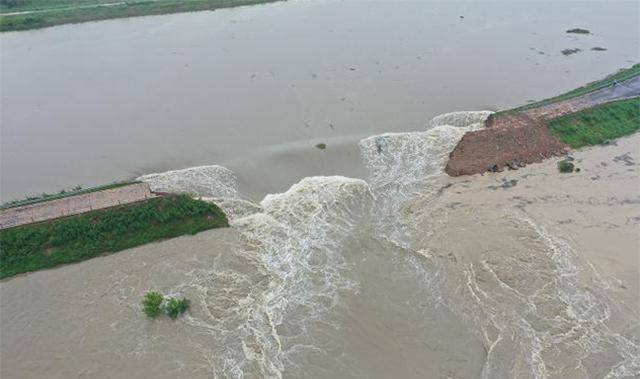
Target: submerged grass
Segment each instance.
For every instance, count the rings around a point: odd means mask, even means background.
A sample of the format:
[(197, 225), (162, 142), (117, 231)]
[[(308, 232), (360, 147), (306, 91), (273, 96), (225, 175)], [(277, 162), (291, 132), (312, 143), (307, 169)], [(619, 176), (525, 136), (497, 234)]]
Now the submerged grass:
[(564, 116), (551, 120), (549, 124), (551, 132), (573, 148), (579, 148), (585, 146), (601, 144), (606, 141), (628, 135), (640, 130), (640, 98), (634, 98), (607, 103), (572, 114)]
[(154, 198), (143, 202), (90, 212), (74, 216), (2, 230), (0, 230), (0, 278), (6, 278), (17, 274), (84, 260), (103, 254), (112, 253), (158, 240), (175, 237), (186, 234), (194, 234), (208, 229), (229, 226), (225, 215), (216, 205), (191, 198), (185, 195), (176, 195)]
[(494, 115), (506, 114), (523, 111), (536, 108), (557, 102), (573, 98), (610, 86), (615, 83), (633, 78), (640, 75), (640, 63), (629, 68), (621, 70), (614, 74), (608, 76), (602, 80), (590, 83), (561, 95), (555, 97), (532, 103), (516, 108), (511, 109), (498, 112)]
[(278, 0), (132, 0), (18, 0), (0, 0), (0, 31), (12, 31), (42, 28), (56, 25), (108, 19), (196, 11), (211, 10), (246, 5), (274, 2)]

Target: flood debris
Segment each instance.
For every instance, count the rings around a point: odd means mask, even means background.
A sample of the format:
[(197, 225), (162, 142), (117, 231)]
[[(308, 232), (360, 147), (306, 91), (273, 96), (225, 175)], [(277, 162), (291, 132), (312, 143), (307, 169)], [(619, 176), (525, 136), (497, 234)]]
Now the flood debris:
[(574, 54), (575, 54), (581, 51), (581, 49), (577, 48), (572, 48), (574, 49), (566, 48), (568, 49), (564, 49), (561, 51), (563, 55), (568, 56)]
[(593, 51), (605, 51), (608, 49), (606, 48), (597, 46), (590, 49)]
[(566, 33), (577, 34), (591, 34), (590, 30), (586, 29), (578, 28), (574, 28), (566, 31)]

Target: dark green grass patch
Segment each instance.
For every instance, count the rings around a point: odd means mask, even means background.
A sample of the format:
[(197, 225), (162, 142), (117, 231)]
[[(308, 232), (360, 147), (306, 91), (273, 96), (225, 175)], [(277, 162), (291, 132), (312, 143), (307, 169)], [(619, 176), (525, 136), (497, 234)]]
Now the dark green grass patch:
[(15, 5), (3, 4), (0, 8), (0, 31), (14, 31), (40, 28), (63, 24), (109, 19), (184, 12), (210, 10), (239, 6), (273, 2), (278, 0), (145, 0), (132, 0), (124, 2), (112, 0), (18, 0)]
[(640, 97), (617, 101), (604, 104), (575, 113), (560, 117), (550, 121), (550, 131), (573, 148), (579, 148), (585, 146), (601, 144), (607, 141), (631, 134), (640, 130)]
[(225, 215), (216, 205), (191, 198), (185, 195), (175, 195), (155, 198), (142, 202), (91, 212), (69, 217), (2, 230), (0, 230), (0, 278), (6, 278), (17, 274), (84, 260), (103, 254), (111, 253), (159, 240), (187, 234), (194, 234), (208, 229), (229, 226)]

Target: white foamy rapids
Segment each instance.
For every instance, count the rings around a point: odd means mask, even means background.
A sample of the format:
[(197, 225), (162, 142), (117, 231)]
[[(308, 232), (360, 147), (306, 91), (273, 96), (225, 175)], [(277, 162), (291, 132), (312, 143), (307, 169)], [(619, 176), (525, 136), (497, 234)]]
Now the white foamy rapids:
[(216, 165), (209, 165), (145, 175), (138, 178), (137, 180), (148, 183), (152, 191), (167, 193), (182, 193), (201, 198), (206, 201), (214, 203), (222, 209), (230, 220), (261, 211), (261, 209), (257, 204), (241, 198), (237, 189), (237, 180), (235, 174), (230, 170), (224, 167)]
[(234, 198), (238, 196), (237, 189), (237, 181), (233, 172), (224, 167), (216, 165), (210, 165), (208, 166), (202, 166), (145, 175), (137, 178), (137, 180), (148, 183), (152, 191), (156, 192), (177, 193), (183, 193), (200, 197), (229, 198)]
[(373, 201), (373, 196), (366, 182), (356, 179), (334, 176), (305, 178), (284, 193), (266, 196), (261, 203), (264, 213), (258, 213), (236, 220), (232, 224), (245, 238), (250, 251), (259, 259), (274, 278), (264, 296), (268, 317), (281, 334), (277, 338), (283, 349), (269, 359), (279, 362), (290, 362), (293, 366), (288, 370), (295, 370), (295, 360), (286, 357), (290, 354), (299, 354), (301, 350), (314, 348), (307, 332), (310, 323), (319, 319), (338, 304), (343, 291), (356, 291), (357, 287), (340, 249), (342, 242), (364, 229)]
[(483, 127), (486, 120), (493, 112), (491, 111), (461, 111), (457, 112), (454, 112), (438, 115), (428, 122), (427, 127), (430, 128), (442, 125), (448, 125), (475, 129), (479, 129)]
[(479, 262), (470, 263), (462, 272), (461, 286), (463, 299), (451, 301), (450, 306), (468, 318), (486, 345), (487, 356), (482, 378), (516, 377), (521, 378), (587, 378), (591, 377), (620, 378), (640, 375), (640, 348), (636, 342), (610, 329), (608, 323), (615, 305), (611, 303), (602, 284), (567, 243), (552, 236), (544, 229), (523, 216), (516, 215), (513, 223), (518, 225), (518, 238), (522, 243), (521, 250), (506, 256), (491, 251), (483, 253)]
[[(410, 199), (416, 198), (418, 194), (437, 193), (435, 183), (430, 184), (430, 179), (442, 176), (449, 154), (466, 132), (482, 128), (485, 120), (492, 112), (481, 111), (479, 112), (456, 112), (437, 116), (429, 123), (430, 129), (423, 132), (390, 133), (368, 137), (360, 141), (359, 145), (363, 162), (369, 172), (369, 181), (378, 199), (379, 217), (382, 226), (386, 226), (385, 231), (390, 233), (389, 238), (406, 247), (407, 224), (411, 221), (401, 215), (402, 209)], [(444, 121), (451, 124), (442, 124)]]

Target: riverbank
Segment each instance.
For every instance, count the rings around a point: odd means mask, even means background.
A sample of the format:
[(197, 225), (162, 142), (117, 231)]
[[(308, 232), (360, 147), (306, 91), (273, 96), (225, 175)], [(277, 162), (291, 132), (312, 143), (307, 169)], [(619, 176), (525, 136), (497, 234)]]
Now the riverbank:
[(0, 242), (2, 246), (0, 253), (0, 279), (27, 272), (49, 268), (68, 263), (78, 262), (101, 255), (112, 253), (151, 242), (187, 234), (193, 234), (209, 229), (229, 226), (225, 215), (216, 205), (182, 195), (170, 195), (153, 198), (143, 201), (31, 224), (0, 230)]
[(0, 6), (0, 32), (14, 31), (43, 28), (58, 25), (110, 19), (188, 12), (212, 10), (241, 6), (268, 3), (281, 0), (153, 0), (128, 1), (108, 0), (79, 0), (63, 1), (59, 0), (36, 3), (30, 0), (8, 0)]
[(506, 168), (517, 169), (531, 163), (539, 162), (547, 158), (569, 153), (569, 145), (574, 148), (587, 145), (592, 145), (633, 133), (638, 130), (638, 115), (640, 88), (640, 63), (629, 68), (622, 70), (600, 81), (592, 83), (562, 95), (530, 105), (496, 113), (490, 116), (485, 123), (486, 128), (466, 133), (451, 153), (445, 171), (452, 176), (469, 175), (493, 171), (501, 171)]

